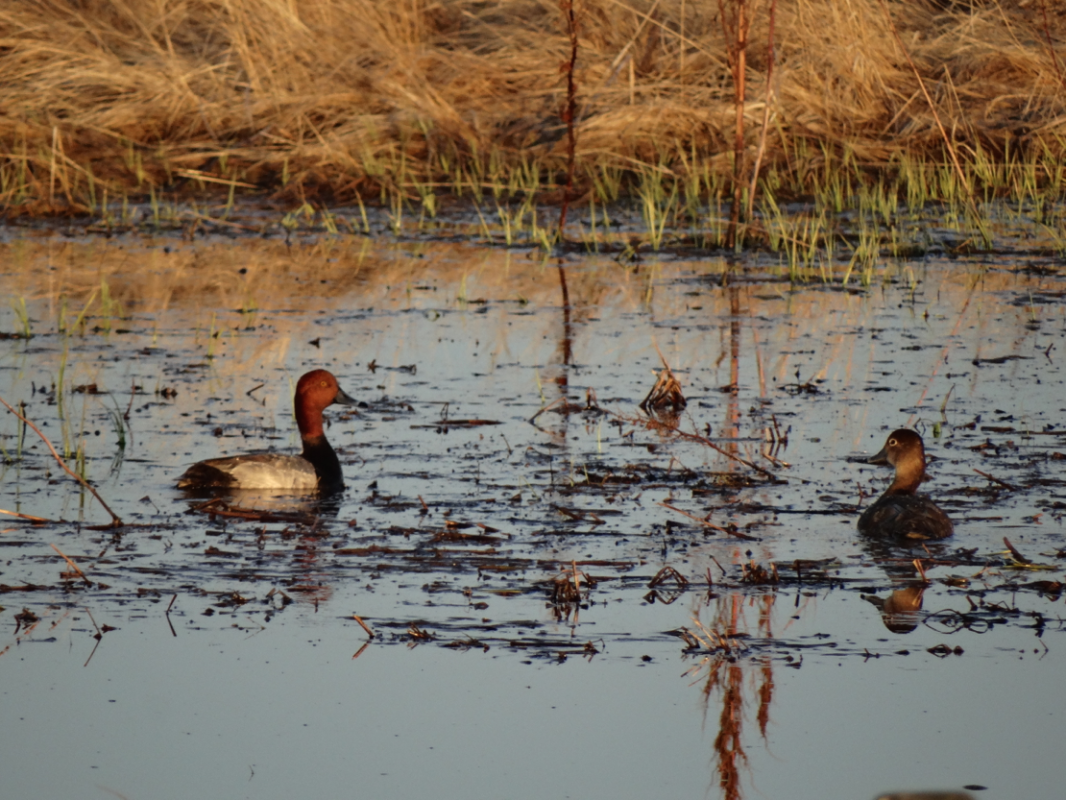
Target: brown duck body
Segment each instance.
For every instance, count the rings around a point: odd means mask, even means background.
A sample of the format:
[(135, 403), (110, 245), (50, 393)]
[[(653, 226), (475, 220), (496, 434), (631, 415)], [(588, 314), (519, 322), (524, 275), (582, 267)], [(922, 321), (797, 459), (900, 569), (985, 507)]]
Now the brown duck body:
[(872, 537), (897, 540), (933, 540), (947, 538), (953, 534), (953, 524), (944, 512), (926, 496), (917, 494), (917, 487), (926, 476), (924, 446), (920, 436), (914, 431), (899, 429), (890, 434), (883, 449), (870, 459), (870, 463), (892, 465), (895, 469), (895, 478), (883, 495), (860, 515), (858, 526), (860, 533)]
[(953, 534), (953, 524), (946, 514), (927, 497), (922, 495), (890, 495), (886, 493), (862, 513), (858, 522), (858, 530), (865, 535), (902, 540), (907, 539), (927, 540), (947, 538)]

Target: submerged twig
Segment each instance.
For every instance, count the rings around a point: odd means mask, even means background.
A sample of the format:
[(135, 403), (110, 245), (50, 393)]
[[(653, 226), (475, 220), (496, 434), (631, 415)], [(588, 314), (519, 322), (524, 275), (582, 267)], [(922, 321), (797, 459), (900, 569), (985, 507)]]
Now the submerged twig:
[(544, 406), (527, 421), (533, 424), (538, 417), (560, 403), (566, 401), (565, 397), (562, 396)]
[(137, 389), (135, 380), (131, 380), (131, 392), (129, 402), (126, 410), (122, 416), (123, 420), (128, 423), (129, 421), (132, 408), (135, 398)]
[(697, 442), (711, 448), (720, 454), (732, 460), (742, 464), (773, 480), (783, 483), (787, 481), (771, 471), (759, 466), (748, 460), (726, 450), (705, 437), (698, 434), (686, 432), (673, 425), (669, 425), (651, 418), (633, 418), (614, 412), (609, 412), (616, 419), (633, 424), (640, 424), (665, 430), (685, 439)]
[(375, 633), (357, 614), (352, 614), (352, 618), (361, 626), (371, 639), (375, 638)]
[(687, 588), (689, 581), (677, 570), (671, 566), (665, 566), (656, 574), (648, 584), (648, 588), (655, 588), (662, 585), (671, 580), (681, 589)]
[(999, 485), (1011, 491), (1018, 491), (1019, 487), (1016, 486), (995, 477), (990, 474), (975, 468), (974, 472)]
[(1024, 565), (1028, 565), (1033, 563), (1030, 559), (1017, 550), (1007, 537), (1003, 537), (1004, 544), (1008, 549), (1012, 557), (1019, 563)]
[(178, 637), (176, 631), (170, 619), (170, 612), (177, 598), (177, 593), (173, 594), (165, 612), (165, 617), (174, 638)]
[(63, 521), (52, 520), (35, 516), (7, 510), (3, 509), (0, 509), (0, 514), (3, 514), (36, 523), (46, 523), (61, 524)]
[(92, 583), (80, 568), (54, 544), (49, 545), (64, 559), (71, 568), (75, 572), (88, 584)]
[(28, 426), (33, 429), (47, 446), (57, 462), (67, 473), (84, 487), (89, 490), (112, 518), (111, 528), (122, 527), (124, 524), (120, 517), (111, 509), (91, 484), (69, 468), (50, 441), (40, 430), (36, 425), (13, 408), (7, 401), (0, 397), (0, 401), (7, 409)]
[(758, 541), (757, 537), (741, 533), (739, 531), (721, 527), (716, 525), (676, 507), (664, 501), (659, 503), (659, 505), (687, 517), (704, 526), (712, 529), (744, 540), (753, 541)]

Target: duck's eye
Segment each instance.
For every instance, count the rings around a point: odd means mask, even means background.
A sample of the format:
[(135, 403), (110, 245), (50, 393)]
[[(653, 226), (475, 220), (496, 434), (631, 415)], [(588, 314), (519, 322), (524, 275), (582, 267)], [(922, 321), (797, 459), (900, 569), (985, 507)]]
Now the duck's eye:
[(894, 446), (898, 445), (898, 440), (894, 438), (890, 438), (888, 442), (889, 447), (890, 446)]

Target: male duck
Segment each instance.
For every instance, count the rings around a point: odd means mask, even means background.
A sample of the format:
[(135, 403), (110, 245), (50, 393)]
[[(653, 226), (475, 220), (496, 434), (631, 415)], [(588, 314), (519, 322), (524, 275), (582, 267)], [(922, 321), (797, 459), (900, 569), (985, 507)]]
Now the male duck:
[(261, 489), (331, 493), (345, 488), (339, 459), (323, 433), (323, 410), (331, 404), (353, 405), (357, 402), (340, 388), (334, 375), (325, 370), (314, 370), (302, 376), (297, 385), (295, 397), (295, 414), (303, 445), (302, 455), (295, 456), (272, 453), (258, 453), (206, 460), (193, 465), (178, 480), (178, 487), (185, 489)]
[(919, 483), (926, 478), (924, 444), (919, 434), (906, 428), (891, 432), (882, 450), (868, 460), (870, 464), (889, 464), (895, 468), (895, 479), (881, 497), (863, 512), (858, 521), (859, 532), (872, 537), (901, 540), (919, 540), (942, 539), (953, 535), (953, 525), (947, 515), (927, 497), (916, 493)]

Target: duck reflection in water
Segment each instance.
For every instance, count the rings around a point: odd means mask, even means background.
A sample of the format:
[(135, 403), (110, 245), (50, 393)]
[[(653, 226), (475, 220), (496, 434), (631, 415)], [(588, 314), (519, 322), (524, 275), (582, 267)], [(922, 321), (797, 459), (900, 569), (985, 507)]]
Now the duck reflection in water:
[(927, 478), (924, 446), (921, 436), (912, 430), (898, 429), (890, 434), (880, 452), (869, 459), (868, 463), (891, 465), (895, 470), (895, 478), (881, 497), (862, 513), (858, 521), (858, 530), (865, 536), (900, 542), (944, 539), (953, 534), (953, 524), (944, 512), (926, 496), (917, 494), (918, 485)]
[(915, 630), (920, 620), (919, 613), (922, 609), (924, 592), (928, 584), (923, 582), (915, 582), (895, 590), (886, 598), (869, 595), (861, 596), (876, 607), (881, 613), (883, 623), (888, 630), (900, 634), (909, 633)]

